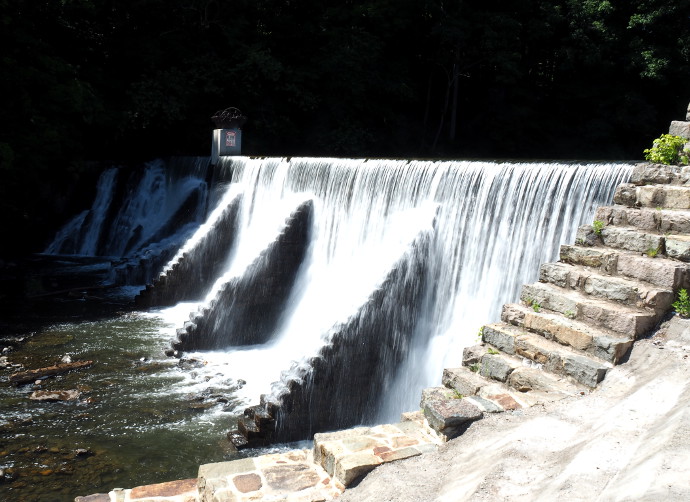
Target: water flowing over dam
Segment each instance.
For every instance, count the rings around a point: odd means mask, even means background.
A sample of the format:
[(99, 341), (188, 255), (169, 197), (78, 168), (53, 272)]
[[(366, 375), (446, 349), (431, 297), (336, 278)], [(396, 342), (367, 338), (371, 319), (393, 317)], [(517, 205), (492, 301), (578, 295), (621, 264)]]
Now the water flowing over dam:
[[(573, 242), (578, 225), (591, 223), (596, 206), (609, 203), (618, 184), (627, 181), (632, 163), (430, 161), (320, 158), (263, 158), (227, 157), (215, 169), (227, 192), (219, 198), (207, 221), (166, 266), (160, 278), (140, 294), (139, 303), (147, 307), (171, 304), (184, 297), (190, 316), (173, 339), (175, 349), (192, 353), (203, 350), (203, 359), (222, 362), (232, 377), (247, 383), (238, 391), (248, 404), (258, 403), (260, 396), (286, 406), (278, 420), (302, 422), (277, 424), (291, 438), (330, 428), (397, 419), (400, 412), (417, 409), (421, 389), (439, 382), (443, 367), (460, 365), (462, 348), (476, 342), (479, 326), (498, 318), (501, 305), (517, 298), (520, 286), (536, 279), (540, 263), (556, 259), (560, 243)], [(193, 283), (194, 294), (179, 291)]]

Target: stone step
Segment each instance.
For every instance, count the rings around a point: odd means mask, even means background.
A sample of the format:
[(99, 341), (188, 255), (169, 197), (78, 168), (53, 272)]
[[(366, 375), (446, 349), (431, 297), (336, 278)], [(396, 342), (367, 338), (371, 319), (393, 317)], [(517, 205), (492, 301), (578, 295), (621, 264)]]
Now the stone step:
[(675, 166), (658, 164), (640, 163), (633, 168), (629, 182), (635, 185), (663, 184), (672, 185), (683, 185), (690, 186), (690, 166)]
[(501, 319), (505, 322), (525, 329), (547, 339), (594, 356), (606, 362), (617, 364), (627, 355), (633, 344), (633, 339), (608, 330), (594, 328), (589, 324), (567, 318), (559, 314), (555, 314), (544, 311), (535, 312), (532, 308), (517, 304), (505, 304), (502, 310)]
[(664, 254), (665, 246), (665, 235), (652, 232), (645, 232), (633, 227), (606, 226), (597, 234), (591, 225), (583, 225), (578, 228), (576, 236), (576, 244), (587, 246), (593, 246), (602, 245), (617, 249), (632, 251), (652, 257)]
[(657, 184), (651, 185), (637, 185), (630, 183), (618, 185), (613, 198), (614, 203), (630, 207), (644, 207), (655, 208), (660, 207), (664, 209), (690, 209), (690, 186)]
[(677, 261), (660, 257), (653, 258), (633, 252), (600, 247), (590, 247), (575, 245), (562, 245), (560, 249), (560, 260), (565, 263), (576, 264), (598, 269), (607, 274), (622, 276), (643, 281), (666, 289), (675, 290), (682, 288), (690, 288), (690, 265)]
[(589, 323), (635, 339), (646, 333), (654, 327), (659, 320), (660, 316), (649, 310), (632, 307), (601, 299), (592, 298), (572, 290), (568, 290), (546, 283), (534, 283), (523, 286), (520, 299), (536, 311), (544, 309), (560, 313), (569, 318)]
[(424, 421), (424, 416), (417, 420), (407, 421), (394, 424), (386, 424), (373, 427), (362, 427), (327, 433), (318, 433), (314, 435), (313, 461), (319, 466), (340, 485), (346, 487), (356, 482), (373, 469), (384, 463), (420, 455), (424, 453), (436, 450), (443, 441)]
[(511, 375), (512, 381), (519, 387), (513, 388), (499, 381), (486, 378), (466, 366), (454, 368), (446, 368), (443, 372), (442, 382), (444, 386), (466, 397), (477, 396), (485, 400), (499, 405), (506, 410), (513, 410), (560, 400), (573, 395), (584, 392), (581, 388), (555, 376), (547, 373), (540, 369), (522, 366), (514, 370)]
[(545, 263), (540, 266), (539, 281), (556, 285), (563, 288), (575, 290), (590, 296), (618, 302), (622, 304), (651, 309), (661, 313), (669, 309), (674, 300), (674, 292), (668, 289), (663, 289), (647, 283), (597, 273), (595, 269), (566, 263)]
[[(514, 336), (510, 336), (509, 332), (518, 335), (520, 329), (505, 323), (497, 323), (482, 327), (482, 331), (495, 342), (497, 348), (506, 348), (502, 353), (494, 349), (487, 343), (466, 348), (463, 352), (463, 366), (468, 367), (480, 377), (498, 382), (521, 392), (534, 391), (566, 395), (574, 395), (583, 390), (582, 385), (565, 372), (558, 373), (558, 368), (564, 365), (557, 351), (565, 352), (556, 344), (534, 334), (528, 334), (516, 345)], [(592, 361), (591, 366), (603, 367), (607, 369), (611, 366), (601, 362)], [(532, 381), (531, 387), (525, 390), (525, 379)], [(586, 363), (574, 361), (568, 364), (568, 369), (574, 364)], [(485, 393), (483, 388), (478, 392), (480, 396)], [(550, 343), (549, 349), (544, 347)], [(497, 332), (501, 328), (504, 332)], [(584, 359), (588, 359), (580, 355)]]
[(601, 221), (606, 225), (626, 226), (633, 227), (646, 231), (676, 234), (690, 234), (690, 211), (682, 209), (642, 208), (632, 208), (617, 205), (615, 206), (606, 206), (598, 207), (595, 214), (595, 220)]
[[(580, 384), (593, 388), (602, 380), (612, 365), (586, 356), (569, 347), (562, 345), (508, 323), (500, 322), (483, 326), (483, 341), (509, 355), (525, 358), (536, 363), (545, 370), (555, 374), (568, 377)], [(503, 371), (503, 367), (507, 370), (511, 361), (503, 359), (502, 354), (496, 354), (486, 353), (480, 360), (480, 366), (479, 373), (506, 382)]]

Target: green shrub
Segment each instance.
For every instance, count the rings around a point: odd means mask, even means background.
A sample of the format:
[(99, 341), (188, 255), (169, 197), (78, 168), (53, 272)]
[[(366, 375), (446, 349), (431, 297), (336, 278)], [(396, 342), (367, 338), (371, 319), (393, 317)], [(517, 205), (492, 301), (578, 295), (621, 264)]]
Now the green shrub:
[(602, 229), (603, 229), (605, 225), (603, 221), (599, 220), (594, 220), (592, 225), (594, 233), (597, 235), (601, 235)]
[(663, 134), (653, 141), (653, 148), (644, 150), (645, 159), (652, 162), (669, 165), (673, 165), (677, 164), (688, 165), (690, 160), (688, 150), (683, 149), (687, 140), (679, 136), (675, 136), (670, 134)]
[(682, 317), (690, 317), (690, 298), (686, 289), (680, 289), (678, 293), (677, 299), (672, 305), (675, 311)]

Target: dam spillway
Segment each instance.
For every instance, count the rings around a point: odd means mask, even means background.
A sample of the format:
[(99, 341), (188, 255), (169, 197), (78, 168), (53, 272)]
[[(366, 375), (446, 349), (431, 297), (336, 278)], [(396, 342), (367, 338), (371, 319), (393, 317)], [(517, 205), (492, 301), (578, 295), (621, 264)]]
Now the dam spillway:
[[(421, 388), (437, 383), (445, 366), (458, 364), (463, 348), (475, 342), (480, 325), (498, 318), (501, 305), (518, 297), (520, 286), (537, 278), (539, 264), (555, 259), (560, 244), (573, 241), (578, 225), (591, 223), (596, 206), (610, 202), (617, 185), (628, 180), (633, 163), (440, 161), (315, 158), (264, 158), (230, 157), (215, 168), (233, 196), (221, 197), (216, 212), (232, 213), (221, 205), (233, 203), (232, 239), (221, 240), (224, 249), (213, 248), (214, 263), (224, 262), (224, 269), (205, 279), (205, 291), (189, 304), (189, 319), (181, 329), (198, 340), (184, 351), (211, 346), (199, 357), (223, 361), (232, 377), (247, 382), (240, 391), (247, 405), (263, 399), (276, 404), (289, 403), (290, 410), (279, 415), (278, 430), (288, 431), (284, 438), (291, 439), (325, 429), (394, 419), (400, 412), (417, 408)], [(309, 203), (308, 231), (295, 233), (304, 241), (288, 249), (301, 249), (298, 261), (290, 259), (290, 284), (279, 294), (281, 305), (272, 305), (271, 333), (258, 329), (250, 317), (223, 318), (237, 311), (237, 301), (241, 296), (244, 312), (262, 313), (251, 300), (266, 297), (279, 283), (266, 280), (284, 272), (287, 256), (277, 244), (296, 208)], [(185, 246), (187, 274), (199, 276), (207, 260), (190, 242)], [(318, 401), (320, 410), (294, 410), (294, 406), (313, 406)], [(217, 242), (202, 234), (197, 242)], [(262, 331), (261, 338), (251, 339), (256, 331)], [(204, 344), (203, 335), (214, 341)], [(208, 233), (219, 226), (208, 225)], [(290, 422), (296, 416), (301, 425)]]

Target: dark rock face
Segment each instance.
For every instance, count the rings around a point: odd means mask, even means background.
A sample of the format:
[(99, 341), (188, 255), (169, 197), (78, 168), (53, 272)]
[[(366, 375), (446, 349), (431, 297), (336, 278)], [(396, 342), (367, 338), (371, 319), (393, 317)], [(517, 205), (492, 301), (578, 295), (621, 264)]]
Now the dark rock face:
[(274, 333), (308, 249), (313, 217), (313, 202), (309, 200), (301, 204), (290, 216), (283, 231), (277, 238), (249, 267), (243, 276), (232, 280), (221, 289), (209, 307), (193, 317), (191, 322), (178, 331), (178, 340), (172, 343), (175, 350), (195, 350), (214, 349), (232, 346), (265, 343)]
[(226, 261), (230, 250), (234, 244), (237, 231), (237, 217), (242, 197), (238, 196), (229, 203), (219, 216), (213, 226), (198, 243), (195, 247), (187, 252), (172, 267), (168, 272), (162, 274), (135, 298), (135, 305), (140, 308), (147, 308), (155, 306), (170, 306), (182, 301), (198, 299), (211, 287)]

